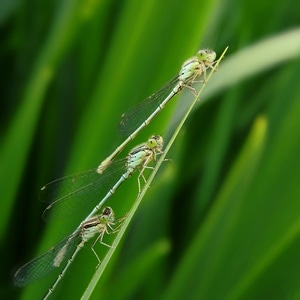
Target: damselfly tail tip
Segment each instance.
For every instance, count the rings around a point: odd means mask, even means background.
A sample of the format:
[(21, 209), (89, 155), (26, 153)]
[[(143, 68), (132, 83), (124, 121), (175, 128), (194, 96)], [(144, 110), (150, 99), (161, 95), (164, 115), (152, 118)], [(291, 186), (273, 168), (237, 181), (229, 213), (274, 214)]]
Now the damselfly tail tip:
[(99, 174), (102, 174), (106, 168), (107, 168), (110, 163), (109, 161), (103, 161), (97, 168), (96, 172)]

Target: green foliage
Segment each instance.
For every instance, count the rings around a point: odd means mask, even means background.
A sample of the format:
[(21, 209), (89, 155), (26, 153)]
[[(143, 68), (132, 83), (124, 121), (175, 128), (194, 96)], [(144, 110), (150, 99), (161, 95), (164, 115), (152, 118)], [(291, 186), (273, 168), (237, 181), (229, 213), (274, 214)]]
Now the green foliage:
[[(272, 3), (247, 1), (151, 1), (85, 1), (67, 0), (44, 3), (25, 1), (3, 1), (0, 5), (1, 39), (1, 100), (0, 178), (2, 196), (0, 219), (1, 255), (2, 259), (1, 298), (40, 299), (58, 274), (54, 274), (21, 290), (12, 286), (11, 277), (21, 264), (47, 250), (72, 231), (82, 221), (75, 215), (45, 224), (40, 217), (46, 205), (38, 201), (38, 189), (51, 179), (95, 167), (123, 140), (116, 130), (121, 114), (159, 88), (179, 70), (181, 63), (201, 48), (213, 48), (219, 56), (227, 45), (229, 50), (201, 96), (201, 101), (188, 120), (167, 156), (172, 161), (164, 162), (103, 273), (90, 299), (158, 299), (298, 299), (300, 294), (298, 279), (300, 275), (299, 252), (300, 171), (298, 160), (300, 145), (299, 125), (300, 115), (300, 87), (297, 80), (300, 69), (300, 28), (296, 28), (299, 18), (300, 4), (289, 1)], [(53, 299), (79, 299), (93, 276), (97, 262), (88, 244), (80, 253), (53, 295)], [(187, 90), (167, 107), (131, 144), (131, 149), (152, 134), (160, 134), (168, 141), (194, 96)], [(137, 195), (136, 175), (121, 186), (108, 203), (118, 216), (123, 216), (132, 207)], [(108, 250), (98, 244), (95, 249), (102, 258)], [(112, 243), (114, 236), (107, 236), (105, 242)], [(129, 146), (121, 155), (128, 153)]]

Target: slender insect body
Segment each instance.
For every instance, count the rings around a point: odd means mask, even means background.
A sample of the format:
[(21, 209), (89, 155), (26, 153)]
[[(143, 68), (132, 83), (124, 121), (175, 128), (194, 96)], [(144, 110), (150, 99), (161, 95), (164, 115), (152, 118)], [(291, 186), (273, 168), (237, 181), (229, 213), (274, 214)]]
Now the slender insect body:
[[(156, 93), (154, 93), (129, 113), (123, 113), (120, 124), (123, 131), (128, 132), (125, 129), (127, 125), (132, 125), (132, 132), (124, 142), (109, 156), (98, 166), (97, 171), (101, 175), (115, 157), (121, 152), (130, 141), (134, 139), (141, 130), (148, 125), (154, 118), (165, 106), (169, 101), (185, 87), (189, 87), (194, 92), (190, 85), (196, 82), (197, 78), (203, 73), (203, 78), (202, 82), (206, 80), (206, 69), (212, 67), (216, 57), (216, 54), (213, 50), (206, 49), (202, 50), (199, 50), (196, 55), (184, 62), (178, 75)], [(164, 89), (168, 89), (169, 91), (168, 95), (164, 94)], [(154, 110), (148, 109), (154, 107)], [(169, 90), (171, 85), (173, 88)]]
[(138, 186), (139, 194), (141, 191), (140, 178), (141, 176), (146, 183), (146, 179), (143, 175), (145, 168), (152, 168), (147, 166), (152, 160), (156, 160), (156, 154), (161, 154), (163, 145), (163, 138), (158, 135), (153, 135), (147, 142), (138, 146), (131, 150), (127, 157), (126, 168), (126, 172), (122, 174), (120, 178), (116, 183), (109, 191), (106, 195), (98, 204), (89, 215), (87, 218), (92, 217), (102, 206), (107, 200), (109, 198), (114, 194), (119, 186), (126, 180), (131, 177), (134, 172), (139, 169), (140, 171), (138, 178)]
[[(79, 251), (85, 244), (89, 240), (93, 237), (98, 234), (96, 241), (100, 241), (100, 243), (109, 246), (102, 241), (104, 234), (109, 233), (107, 229), (111, 229), (114, 224), (114, 216), (111, 208), (105, 208), (100, 216), (94, 216), (104, 203), (116, 190), (124, 181), (130, 177), (135, 170), (141, 170), (138, 179), (138, 187), (140, 193), (140, 182), (139, 178), (149, 162), (156, 159), (156, 154), (162, 153), (163, 140), (161, 136), (152, 136), (147, 142), (134, 148), (129, 154), (125, 165), (126, 171), (100, 202), (92, 211), (89, 215), (72, 234), (47, 252), (28, 263), (18, 270), (15, 276), (15, 281), (16, 285), (22, 286), (27, 284), (46, 275), (51, 271), (61, 266), (67, 256), (73, 253), (66, 263), (66, 265), (51, 288), (46, 296), (46, 299), (55, 288), (58, 283), (61, 279)], [(81, 186), (76, 184), (75, 189), (69, 194), (61, 197), (52, 203), (57, 204), (68, 199), (69, 195), (73, 195), (82, 190)], [(95, 177), (92, 172), (87, 172), (89, 173), (78, 175), (85, 180), (88, 180), (87, 176), (91, 176)], [(68, 176), (67, 182), (73, 183), (78, 181)], [(51, 183), (43, 188), (43, 192), (47, 192), (47, 189), (51, 188)], [(59, 179), (53, 182), (55, 187), (59, 186)], [(100, 261), (92, 245), (92, 250), (100, 264)], [(85, 186), (90, 186), (94, 183), (87, 182)]]
[[(133, 131), (123, 143), (108, 157), (99, 166), (96, 171), (90, 170), (73, 177), (71, 176), (56, 180), (44, 186), (41, 190), (44, 194), (46, 199), (50, 200), (51, 204), (44, 210), (47, 211), (54, 206), (61, 208), (66, 208), (69, 204), (68, 200), (72, 200), (76, 199), (78, 206), (82, 197), (86, 191), (91, 191), (91, 197), (99, 197), (96, 192), (101, 191), (105, 195), (86, 218), (75, 231), (48, 251), (29, 262), (19, 269), (16, 273), (14, 279), (16, 285), (23, 286), (36, 280), (43, 277), (53, 270), (61, 266), (66, 261), (65, 265), (54, 283), (49, 289), (46, 295), (43, 299), (48, 299), (53, 292), (80, 250), (91, 239), (96, 236), (96, 238), (91, 248), (98, 261), (98, 266), (101, 262), (94, 248), (96, 242), (111, 248), (111, 246), (103, 242), (104, 235), (116, 232), (118, 228), (114, 228), (117, 222), (114, 217), (114, 211), (109, 207), (105, 207), (100, 215), (96, 215), (97, 212), (107, 200), (110, 197), (116, 192), (117, 188), (137, 170), (139, 171), (138, 178), (138, 187), (139, 195), (141, 191), (140, 176), (146, 182), (143, 172), (146, 168), (153, 169), (149, 164), (152, 160), (156, 161), (156, 156), (163, 153), (163, 138), (158, 135), (154, 135), (146, 142), (132, 149), (129, 153), (123, 166), (126, 170), (120, 177), (112, 177), (112, 173), (106, 172), (103, 176), (99, 177), (112, 161), (137, 134), (152, 121), (157, 114), (164, 108), (169, 101), (186, 86), (194, 92), (196, 92), (192, 86), (203, 73), (203, 80), (200, 82), (206, 82), (206, 70), (213, 67), (216, 57), (216, 52), (206, 49), (197, 52), (197, 54), (184, 62), (177, 76), (156, 93), (147, 98), (143, 103), (146, 107), (144, 116), (138, 109), (132, 110), (132, 115), (124, 113), (122, 116), (121, 126), (126, 127), (127, 122), (133, 124)], [(111, 180), (117, 181), (110, 189), (107, 193), (102, 187), (104, 182), (109, 179), (109, 175)], [(121, 167), (122, 161), (117, 161), (113, 166), (119, 171), (117, 166)], [(119, 176), (120, 173), (114, 172), (115, 175)], [(63, 192), (58, 191), (60, 188)]]
[[(61, 266), (63, 262), (67, 259), (67, 262), (54, 283), (49, 289), (47, 293), (43, 299), (47, 299), (55, 289), (57, 285), (63, 277), (78, 253), (90, 239), (97, 235), (98, 235), (91, 248), (100, 264), (100, 260), (97, 254), (93, 248), (96, 242), (98, 241), (102, 244), (111, 247), (102, 241), (104, 234), (114, 233), (116, 231), (112, 228), (116, 224), (113, 210), (109, 207), (105, 207), (102, 213), (81, 223), (80, 227), (75, 230), (69, 237), (63, 240), (54, 247), (26, 264), (17, 271), (14, 277), (14, 283), (18, 286), (24, 286), (40, 278), (42, 278), (50, 272)], [(67, 258), (71, 253), (71, 257)], [(110, 233), (108, 229), (112, 230)]]
[[(105, 233), (109, 234), (107, 227), (112, 229), (111, 225), (115, 225), (114, 211), (109, 207), (105, 207), (100, 215), (94, 217), (81, 223), (80, 228), (80, 232), (81, 242), (77, 246), (73, 254), (68, 260), (66, 265), (54, 283), (49, 289), (46, 295), (44, 296), (44, 300), (48, 299), (55, 289), (57, 285), (64, 276), (66, 271), (74, 260), (78, 252), (84, 247), (87, 242), (97, 234), (99, 235), (94, 242), (91, 248), (98, 261), (97, 268), (101, 262), (95, 250), (94, 249), (95, 243), (99, 240), (101, 244), (110, 247), (109, 245), (102, 242), (102, 239)], [(74, 233), (78, 232), (77, 229)]]
[(79, 251), (83, 248), (86, 242), (85, 241), (81, 241), (77, 246), (74, 252), (70, 258), (68, 259), (67, 263), (64, 268), (58, 276), (55, 282), (54, 283), (49, 289), (47, 293), (43, 298), (43, 300), (45, 300), (49, 298), (49, 297), (54, 291), (58, 284), (64, 276), (67, 270), (71, 264), (74, 260)]

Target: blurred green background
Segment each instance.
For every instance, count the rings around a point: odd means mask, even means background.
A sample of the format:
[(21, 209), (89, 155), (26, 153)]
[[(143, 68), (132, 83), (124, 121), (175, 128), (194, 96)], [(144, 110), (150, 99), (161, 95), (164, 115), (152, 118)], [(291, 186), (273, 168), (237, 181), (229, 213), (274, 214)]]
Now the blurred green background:
[[(167, 157), (173, 160), (164, 164), (144, 199), (127, 232), (93, 294), (93, 299), (300, 299), (300, 234), (300, 169), (299, 164), (300, 142), (300, 83), (300, 4), (296, 1), (208, 1), (190, 0), (142, 1), (136, 0), (122, 1), (88, 0), (32, 1), (13, 0), (0, 2), (1, 46), (1, 97), (0, 180), (1, 199), (0, 222), (1, 244), (1, 299), (40, 299), (54, 281), (57, 272), (23, 289), (12, 286), (12, 276), (19, 266), (56, 244), (79, 224), (80, 220), (76, 214), (45, 224), (41, 217), (45, 204), (38, 201), (39, 188), (53, 179), (95, 167), (123, 140), (116, 129), (121, 114), (155, 91), (177, 73), (182, 63), (200, 48), (212, 48), (220, 55), (227, 45), (229, 50), (201, 97), (202, 102), (193, 112)], [(88, 246), (80, 253), (53, 295), (53, 299), (79, 299), (95, 270), (96, 260)], [(192, 94), (185, 90), (131, 144), (121, 155), (153, 134), (162, 134), (167, 142), (182, 116), (182, 108), (191, 103)], [(129, 210), (138, 193), (135, 176), (122, 186), (108, 203), (119, 217)], [(100, 246), (95, 248), (101, 258), (107, 250)]]

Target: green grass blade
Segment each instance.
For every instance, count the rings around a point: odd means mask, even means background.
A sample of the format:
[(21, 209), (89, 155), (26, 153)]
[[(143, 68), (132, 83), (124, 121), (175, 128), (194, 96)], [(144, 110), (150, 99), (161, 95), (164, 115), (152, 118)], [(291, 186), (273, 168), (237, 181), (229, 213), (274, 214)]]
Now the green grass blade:
[[(222, 237), (225, 237), (234, 225), (239, 215), (242, 203), (240, 201), (248, 191), (249, 187), (249, 180), (256, 171), (264, 146), (266, 137), (267, 123), (265, 118), (261, 117), (255, 123), (245, 146), (229, 175), (203, 227), (198, 233), (188, 249), (179, 267), (164, 296), (164, 299), (182, 299), (188, 290), (190, 294), (194, 294), (194, 300), (202, 294), (205, 295), (205, 288), (208, 283), (206, 281), (210, 280), (211, 274), (218, 264), (218, 260), (210, 261), (211, 270), (207, 270), (208, 276), (201, 279), (201, 285), (198, 279), (193, 281), (190, 279), (200, 270), (206, 267), (203, 264), (203, 258), (207, 259), (214, 256), (212, 252), (206, 250), (211, 248), (219, 252), (219, 248), (212, 248), (213, 244), (217, 242), (213, 239), (217, 231), (221, 235), (217, 243), (227, 243)], [(224, 222), (229, 214), (231, 219)], [(222, 258), (221, 252), (217, 257)]]
[(179, 124), (174, 133), (172, 137), (165, 148), (163, 153), (160, 157), (156, 164), (147, 181), (140, 194), (134, 203), (119, 232), (118, 233), (114, 242), (98, 269), (96, 271), (92, 279), (84, 293), (81, 299), (88, 299), (91, 295), (102, 275), (108, 263), (121, 239), (125, 233), (125, 231), (134, 215), (142, 200), (149, 188), (155, 176), (164, 160), (186, 120), (190, 114), (194, 106), (198, 100), (200, 95), (208, 83), (211, 76), (217, 67), (227, 51), (228, 46), (224, 51), (207, 78), (207, 83), (203, 84), (198, 94), (186, 113), (184, 117)]

